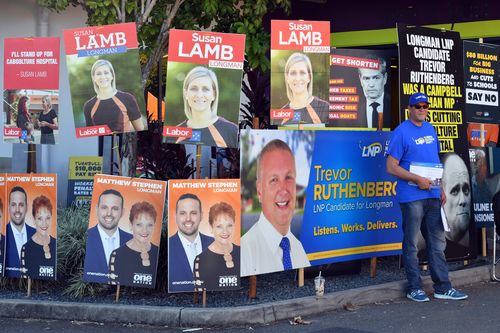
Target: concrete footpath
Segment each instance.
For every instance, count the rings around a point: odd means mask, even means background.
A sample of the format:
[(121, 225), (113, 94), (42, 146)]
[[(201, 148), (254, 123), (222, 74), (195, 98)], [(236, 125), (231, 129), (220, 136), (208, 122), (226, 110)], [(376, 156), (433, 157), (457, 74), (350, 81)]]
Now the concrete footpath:
[[(159, 326), (180, 327), (239, 327), (248, 325), (267, 324), (297, 316), (303, 316), (312, 315), (341, 308), (348, 303), (355, 305), (363, 305), (392, 300), (405, 297), (404, 290), (405, 280), (326, 294), (322, 297), (312, 296), (268, 303), (236, 307), (200, 308), (145, 306), (130, 305), (40, 301), (17, 299), (0, 299), (0, 317), (66, 320), (144, 324)], [(482, 266), (450, 272), (450, 277), (452, 284), (457, 287), (491, 280), (490, 266)], [(423, 278), (425, 290), (432, 293), (432, 282), (429, 276)]]

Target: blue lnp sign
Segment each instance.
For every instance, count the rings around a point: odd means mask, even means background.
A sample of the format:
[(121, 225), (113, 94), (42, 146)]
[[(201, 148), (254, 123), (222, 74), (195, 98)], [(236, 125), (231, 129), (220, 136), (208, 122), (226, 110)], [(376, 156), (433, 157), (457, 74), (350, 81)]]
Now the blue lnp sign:
[(383, 256), (400, 254), (402, 237), (401, 216), (399, 205), (396, 200), (396, 178), (386, 173), (386, 160), (385, 153), (392, 133), (387, 132), (349, 131), (318, 131), (316, 135), (308, 184), (306, 191), (306, 200), (303, 223), (300, 238), (311, 265), (318, 265), (377, 256)]

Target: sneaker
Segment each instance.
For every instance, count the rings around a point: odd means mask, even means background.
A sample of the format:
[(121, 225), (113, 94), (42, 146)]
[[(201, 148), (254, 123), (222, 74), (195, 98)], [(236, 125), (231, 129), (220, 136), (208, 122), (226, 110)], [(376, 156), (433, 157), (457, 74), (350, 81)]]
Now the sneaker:
[(426, 294), (422, 289), (417, 289), (412, 291), (406, 295), (408, 299), (412, 300), (416, 302), (426, 302), (430, 300), (428, 296)]
[(468, 295), (453, 288), (450, 289), (444, 293), (439, 293), (435, 292), (434, 294), (434, 298), (440, 299), (455, 300), (463, 300), (468, 298)]

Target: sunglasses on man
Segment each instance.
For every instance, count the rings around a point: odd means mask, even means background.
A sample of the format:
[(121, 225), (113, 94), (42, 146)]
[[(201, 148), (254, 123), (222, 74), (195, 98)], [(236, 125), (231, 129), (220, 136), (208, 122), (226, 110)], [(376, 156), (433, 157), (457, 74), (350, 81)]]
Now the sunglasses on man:
[(429, 109), (429, 104), (417, 104), (412, 106), (414, 107), (414, 108), (418, 110), (423, 109)]

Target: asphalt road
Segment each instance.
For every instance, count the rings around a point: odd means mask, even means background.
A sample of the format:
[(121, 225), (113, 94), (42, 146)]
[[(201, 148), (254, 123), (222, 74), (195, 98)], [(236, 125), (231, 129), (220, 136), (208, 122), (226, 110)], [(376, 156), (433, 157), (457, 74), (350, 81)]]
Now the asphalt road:
[(462, 289), (469, 294), (469, 300), (461, 301), (447, 301), (431, 299), (428, 303), (415, 303), (406, 299), (399, 299), (392, 302), (373, 304), (368, 306), (358, 307), (354, 306), (348, 310), (338, 310), (318, 315), (301, 318), (312, 323), (308, 325), (297, 325), (293, 326), (287, 321), (265, 326), (230, 329), (175, 328), (142, 326), (137, 325), (105, 324), (69, 321), (23, 320), (0, 318), (0, 332), (76, 332), (107, 332), (128, 333), (135, 332), (148, 333), (164, 332), (168, 333), (179, 332), (242, 332), (275, 333), (286, 332), (325, 333), (329, 332), (338, 333), (397, 332), (424, 332), (428, 333), (459, 332), (500, 332), (500, 309), (498, 305), (500, 298), (500, 283), (490, 282), (473, 285)]

